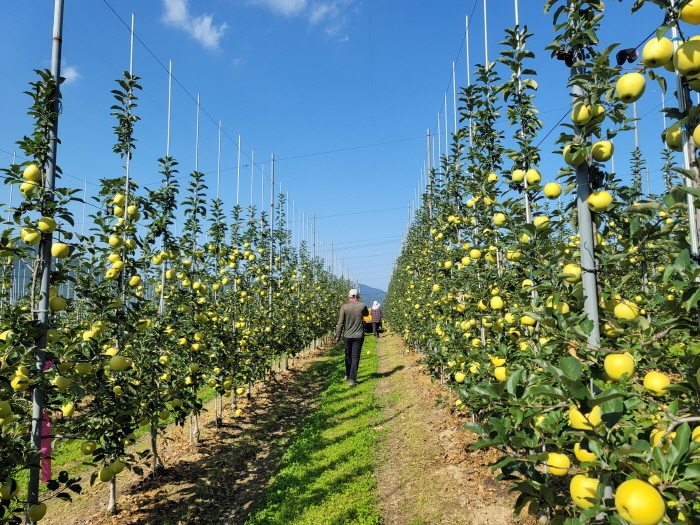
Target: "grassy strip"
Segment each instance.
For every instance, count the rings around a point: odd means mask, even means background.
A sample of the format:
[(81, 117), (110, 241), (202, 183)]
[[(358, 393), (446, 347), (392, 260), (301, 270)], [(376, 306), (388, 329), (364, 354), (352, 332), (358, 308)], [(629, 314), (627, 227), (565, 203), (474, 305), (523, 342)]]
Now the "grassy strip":
[(374, 337), (366, 337), (364, 343), (358, 376), (359, 385), (351, 388), (342, 380), (345, 373), (344, 354), (340, 345), (333, 349), (331, 359), (334, 366), (327, 378), (327, 385), (316, 410), (304, 420), (298, 434), (289, 445), (280, 463), (280, 471), (267, 489), (259, 510), (251, 516), (245, 525), (345, 525), (349, 523), (366, 525), (382, 523), (377, 507), (376, 483), (374, 476), (377, 442), (380, 436), (374, 427), (382, 414), (374, 398), (374, 390), (378, 380)]

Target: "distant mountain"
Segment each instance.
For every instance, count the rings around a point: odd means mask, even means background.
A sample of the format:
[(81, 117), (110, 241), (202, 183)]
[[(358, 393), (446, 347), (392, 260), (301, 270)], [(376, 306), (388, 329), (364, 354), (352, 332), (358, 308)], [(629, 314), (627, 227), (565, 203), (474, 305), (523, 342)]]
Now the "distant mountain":
[(360, 296), (363, 302), (369, 306), (371, 306), (372, 302), (376, 300), (383, 304), (386, 296), (386, 292), (360, 283), (359, 288)]

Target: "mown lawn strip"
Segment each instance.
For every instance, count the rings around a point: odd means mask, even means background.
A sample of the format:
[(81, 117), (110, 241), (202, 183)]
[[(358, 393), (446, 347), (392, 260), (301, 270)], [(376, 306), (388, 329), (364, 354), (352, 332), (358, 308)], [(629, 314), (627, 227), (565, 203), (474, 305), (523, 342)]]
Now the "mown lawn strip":
[(382, 522), (377, 507), (376, 483), (374, 477), (377, 442), (381, 435), (374, 427), (382, 414), (373, 395), (377, 380), (377, 358), (374, 350), (375, 340), (368, 336), (363, 347), (357, 386), (350, 388), (343, 379), (345, 372), (342, 344), (334, 348), (331, 358), (335, 363), (317, 409), (304, 419), (298, 434), (288, 446), (280, 463), (280, 470), (266, 491), (260, 508), (251, 517), (245, 525), (313, 525), (378, 524)]

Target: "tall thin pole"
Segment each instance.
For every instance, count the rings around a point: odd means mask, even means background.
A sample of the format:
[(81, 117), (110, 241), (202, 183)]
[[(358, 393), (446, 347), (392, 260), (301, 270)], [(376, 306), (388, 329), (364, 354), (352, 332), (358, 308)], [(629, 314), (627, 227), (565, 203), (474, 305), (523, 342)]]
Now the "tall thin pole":
[(447, 96), (447, 92), (445, 92), (444, 95), (445, 120), (445, 144), (446, 148), (445, 153), (446, 157), (449, 157), (449, 120), (448, 113)]
[[(697, 261), (698, 253), (698, 214), (695, 207), (693, 195), (688, 194), (687, 199), (689, 228), (691, 251), (693, 259)], [(676, 86), (679, 106), (679, 110), (683, 113), (687, 111), (691, 105), (688, 88), (683, 82), (680, 74), (676, 71)], [(690, 142), (691, 138), (691, 134), (686, 127), (682, 127), (682, 138), (684, 166), (685, 170), (691, 170), (694, 160)], [(672, 39), (674, 43), (674, 50), (678, 49), (680, 37), (678, 29), (675, 25), (672, 29)], [(686, 175), (685, 180), (685, 185), (693, 188), (697, 188), (697, 184), (690, 178)]]
[(166, 147), (166, 157), (169, 157), (170, 152), (171, 132), (171, 115), (172, 93), (172, 59), (169, 62), (168, 87), (167, 119)]
[(222, 122), (223, 121), (219, 120), (218, 127), (218, 136), (217, 159), (217, 176), (216, 199), (219, 200), (220, 186), (221, 159), (221, 142)]
[(633, 102), (633, 117), (635, 121), (634, 124), (634, 131), (635, 149), (639, 149), (639, 140), (638, 119), (637, 106), (637, 102)]
[(439, 169), (440, 164), (439, 159), (440, 153), (441, 155), (441, 112), (438, 112), (437, 119), (437, 132), (438, 146), (437, 151), (438, 157), (438, 161), (435, 168)]
[(252, 208), (253, 204), (253, 198), (254, 176), (255, 167), (254, 156), (254, 150), (252, 150), (251, 153), (251, 163), (250, 184), (250, 205)]
[(275, 165), (274, 154), (271, 155), (270, 178), (270, 216), (269, 225), (270, 223), (269, 232), (270, 237), (269, 262), (269, 271), (270, 275), (269, 282), (268, 298), (269, 316), (272, 317), (272, 277), (274, 258), (274, 204), (275, 170), (274, 172)]
[[(469, 37), (469, 18), (470, 17), (466, 16), (465, 44), (466, 65), (467, 79), (467, 87), (471, 85), (470, 78), (470, 60)], [(472, 130), (472, 119), (470, 116), (469, 121), (469, 142), (471, 148), (473, 142), (471, 130)]]
[(484, 44), (485, 62), (485, 66), (487, 70), (489, 65), (488, 56), (488, 34), (487, 11), (487, 0), (483, 0), (484, 20)]
[(241, 157), (241, 137), (242, 136), (238, 135), (237, 168), (237, 175), (236, 198), (236, 206), (240, 205), (239, 204), (240, 177)]
[[(9, 205), (8, 206), (7, 219), (9, 222), (10, 218), (10, 213), (9, 209), (13, 208), (12, 207), (13, 197), (13, 189), (15, 185), (10, 185)], [(16, 152), (13, 152), (12, 164), (14, 165), (16, 162)]]
[(196, 123), (195, 146), (195, 164), (194, 171), (198, 171), (199, 144), (199, 135), (200, 113), (200, 95), (198, 92), (197, 96), (197, 100)]
[[(590, 185), (588, 167), (589, 163), (585, 162), (576, 167), (577, 200), (578, 222), (580, 238), (580, 255), (584, 296), (584, 310), (588, 319), (592, 321), (593, 326), (588, 339), (589, 347), (595, 349), (600, 348), (600, 324), (598, 304), (596, 262), (594, 254), (594, 227), (590, 209), (587, 204), (587, 200), (590, 194)], [(582, 46), (574, 46), (574, 62), (582, 61), (584, 56)], [(573, 96), (581, 96), (585, 94), (580, 86), (572, 86), (572, 92)], [(577, 67), (571, 69), (571, 76), (585, 73), (585, 68)]]
[(453, 108), (454, 126), (455, 134), (457, 131), (457, 108), (456, 85), (455, 62), (452, 62), (452, 75), (453, 97)]
[(84, 179), (84, 193), (83, 200), (82, 215), (81, 236), (84, 236), (85, 232), (85, 217), (86, 213), (87, 193), (87, 181), (88, 180)]
[(514, 0), (515, 6), (514, 4), (515, 20), (515, 25), (518, 26), (519, 26), (519, 9), (518, 0)]
[[(49, 201), (53, 201), (56, 169), (58, 119), (60, 96), (60, 74), (64, 4), (63, 0), (55, 0), (52, 48), (51, 74), (55, 84), (55, 88), (51, 96), (52, 109), (56, 116), (52, 120), (49, 130), (48, 153), (45, 169), (45, 186), (46, 192), (44, 198)], [(51, 273), (52, 259), (51, 250), (53, 233), (44, 233), (39, 245), (41, 282), (38, 308), (36, 312), (42, 334), (36, 341), (35, 364), (37, 371), (41, 372), (45, 366), (47, 337), (46, 330), (49, 326), (49, 299), (51, 283)], [(31, 437), (33, 448), (37, 451), (41, 449), (42, 433), (42, 424), (44, 408), (44, 389), (39, 382), (32, 392), (32, 418)], [(28, 506), (38, 503), (41, 468), (30, 468), (29, 475), (27, 501)]]

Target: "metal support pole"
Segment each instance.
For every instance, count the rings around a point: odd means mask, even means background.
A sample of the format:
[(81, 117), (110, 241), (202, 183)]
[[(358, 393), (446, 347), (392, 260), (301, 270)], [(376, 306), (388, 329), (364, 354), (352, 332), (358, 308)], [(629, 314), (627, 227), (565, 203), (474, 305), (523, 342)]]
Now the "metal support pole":
[(241, 137), (242, 136), (238, 135), (237, 162), (237, 171), (236, 202), (236, 206), (240, 205), (239, 204), (240, 177), (241, 150)]
[[(691, 194), (687, 194), (687, 199), (690, 242), (691, 248), (691, 252), (693, 259), (697, 261), (698, 253), (698, 215), (694, 203), (694, 198)], [(683, 154), (684, 168), (690, 171), (695, 163), (694, 155), (691, 150), (691, 133), (684, 125), (681, 129), (682, 134)], [(692, 104), (690, 100), (689, 93), (687, 85), (684, 85), (680, 74), (676, 71), (676, 88), (680, 113), (688, 111)], [(672, 38), (674, 45), (674, 51), (678, 48), (680, 40), (678, 28), (675, 25), (672, 29)], [(686, 186), (694, 188), (698, 187), (697, 182), (686, 176), (685, 181)]]
[(488, 57), (488, 34), (487, 11), (487, 0), (483, 0), (484, 20), (484, 44), (485, 62), (485, 66), (487, 70), (489, 69), (488, 64), (489, 64)]
[[(594, 250), (594, 227), (590, 210), (587, 204), (587, 200), (590, 194), (590, 185), (588, 169), (588, 163), (585, 162), (576, 167), (577, 199), (578, 222), (579, 228), (582, 277), (584, 293), (584, 310), (588, 319), (593, 322), (593, 328), (588, 338), (589, 347), (595, 349), (600, 348), (600, 331), (596, 265)], [(574, 49), (574, 62), (583, 60), (583, 49), (577, 45)], [(571, 68), (571, 75), (584, 74), (585, 68)], [(574, 96), (580, 96), (584, 94), (580, 87), (574, 86), (572, 92)]]
[(275, 203), (274, 194), (274, 183), (275, 177), (274, 166), (275, 168), (274, 159), (274, 154), (271, 155), (270, 178), (270, 226), (269, 228), (270, 236), (269, 273), (270, 271), (268, 298), (269, 316), (272, 317), (272, 275), (274, 259), (274, 201)]
[[(42, 328), (49, 329), (49, 299), (51, 283), (50, 279), (52, 262), (51, 248), (53, 233), (45, 233), (39, 245), (41, 277), (37, 319)], [(60, 76), (64, 4), (63, 0), (55, 0), (52, 51), (51, 72), (56, 86), (51, 98), (54, 113), (59, 114), (60, 90)], [(56, 168), (58, 115), (52, 120), (49, 132), (48, 156), (45, 168), (45, 199), (52, 201), (54, 193)], [(42, 435), (41, 431), (44, 408), (44, 389), (38, 385), (33, 391), (32, 398), (32, 416), (31, 439), (34, 450), (38, 452), (41, 448)], [(28, 506), (38, 503), (41, 468), (30, 468), (29, 475), (27, 501)], [(35, 366), (37, 371), (42, 371), (45, 366), (47, 337), (45, 329), (36, 341)]]

